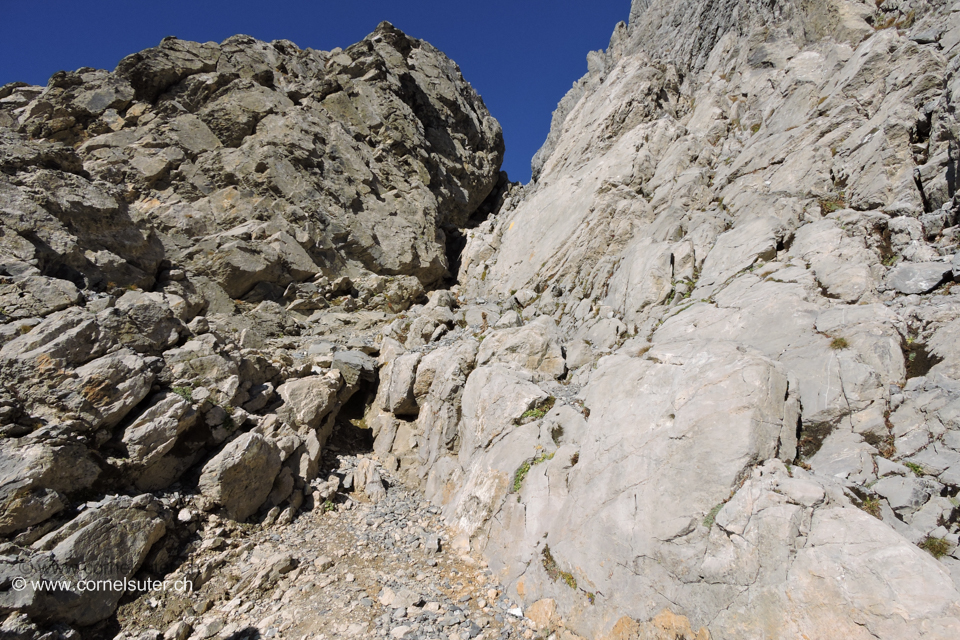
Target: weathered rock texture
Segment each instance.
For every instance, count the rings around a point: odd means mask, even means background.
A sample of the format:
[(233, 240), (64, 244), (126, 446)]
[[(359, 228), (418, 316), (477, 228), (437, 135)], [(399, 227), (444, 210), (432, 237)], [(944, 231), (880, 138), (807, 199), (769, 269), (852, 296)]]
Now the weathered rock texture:
[[(0, 607), (50, 622), (88, 625), (109, 616), (120, 595), (13, 591), (15, 575), (72, 578), (94, 565), (106, 577), (177, 574), (209, 581), (227, 555), (192, 570), (174, 565), (192, 549), (220, 549), (219, 517), (288, 526), (301, 508), (340, 509), (341, 489), (384, 510), (393, 502), (384, 482), (398, 477), (423, 491), (458, 534), (444, 549), (478, 552), (538, 627), (566, 638), (931, 638), (960, 638), (960, 305), (957, 210), (960, 11), (935, 0), (634, 1), (629, 25), (617, 25), (608, 49), (588, 55), (589, 71), (560, 103), (528, 186), (509, 185), (497, 169), (503, 149), (498, 127), (449, 59), (385, 24), (358, 46), (327, 53), (236, 37), (216, 46), (174, 40), (125, 59), (114, 73), (86, 69), (56, 75), (46, 88), (10, 84), (0, 90), (0, 425), (0, 536)], [(322, 472), (328, 438), (366, 429), (378, 460), (359, 458), (347, 473)], [(270, 584), (297, 564), (280, 553), (237, 585)], [(382, 601), (419, 615), (414, 600), (384, 591)], [(224, 630), (209, 620), (194, 633), (210, 638)], [(438, 290), (456, 263), (459, 283)], [(464, 635), (496, 634), (467, 624)]]
[[(317, 275), (353, 275), (365, 269), (384, 275), (414, 275), (426, 286), (446, 275), (445, 232), (463, 226), (497, 183), (503, 145), (499, 127), (452, 62), (427, 43), (409, 38), (385, 22), (368, 38), (343, 52), (301, 50), (287, 40), (266, 43), (238, 35), (218, 45), (166, 39), (157, 47), (124, 58), (113, 73), (88, 69), (57, 74), (46, 88), (6, 87), (2, 163), (6, 174), (34, 165), (38, 170), (2, 183), (8, 199), (21, 192), (20, 215), (5, 214), (4, 254), (6, 261), (36, 265), (43, 273), (97, 285), (152, 285), (164, 255), (193, 273), (208, 277), (236, 299), (260, 283), (282, 287)], [(34, 139), (68, 143), (73, 150)]]
[(417, 308), (384, 331), (380, 401), (367, 415), (378, 434), (375, 450), (442, 508), (461, 533), (458, 545), (481, 551), (523, 602), (552, 599), (566, 627), (587, 637), (850, 638), (952, 638), (960, 635), (960, 564), (957, 493), (960, 488), (960, 292), (954, 285), (957, 246), (957, 93), (960, 89), (960, 10), (936, 1), (721, 2), (634, 0), (630, 24), (617, 25), (608, 49), (588, 55), (589, 71), (559, 104), (545, 145), (533, 160), (534, 182), (508, 192), (501, 212), (468, 234), (449, 333), (433, 333), (445, 320), (437, 305)]
[[(24, 612), (38, 621), (86, 626), (111, 617), (124, 591), (81, 591), (79, 587), (17, 591), (13, 578), (64, 580), (162, 576), (182, 562), (199, 518), (262, 519), (289, 521), (306, 505), (336, 497), (339, 478), (318, 479), (324, 448), (349, 402), (362, 406), (376, 381), (376, 334), (386, 317), (416, 303), (446, 278), (464, 229), (491, 213), (505, 185), (502, 132), (455, 64), (436, 49), (383, 23), (369, 37), (344, 51), (301, 50), (288, 41), (262, 42), (240, 35), (219, 44), (164, 39), (157, 47), (126, 57), (113, 72), (85, 68), (56, 74), (45, 88), (14, 83), (0, 88), (0, 534), (0, 612)], [(362, 488), (381, 497), (375, 469)]]

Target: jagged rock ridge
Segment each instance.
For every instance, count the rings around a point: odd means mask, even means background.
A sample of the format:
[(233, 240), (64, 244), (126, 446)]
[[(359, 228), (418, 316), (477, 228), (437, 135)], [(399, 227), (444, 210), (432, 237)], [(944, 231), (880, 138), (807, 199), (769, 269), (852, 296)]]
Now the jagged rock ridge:
[[(429, 286), (445, 276), (447, 264), (443, 229), (454, 230), (465, 225), (497, 183), (503, 147), (500, 129), (454, 64), (427, 43), (411, 39), (385, 23), (367, 39), (341, 52), (302, 51), (288, 41), (265, 43), (239, 35), (217, 46), (166, 39), (157, 47), (126, 57), (113, 73), (89, 69), (56, 74), (46, 88), (9, 85), (3, 89), (5, 137), (4, 173), (32, 165), (42, 169), (22, 178), (42, 199), (32, 206), (71, 220), (78, 252), (91, 251), (97, 256), (75, 255), (56, 245), (56, 222), (21, 218), (53, 251), (34, 243), (33, 255), (16, 234), (24, 230), (9, 221), (7, 270), (29, 270), (19, 263), (38, 259), (41, 271), (83, 279), (91, 286), (152, 286), (163, 256), (214, 281), (236, 299), (258, 284), (282, 287), (322, 272), (325, 276), (356, 275), (367, 269), (382, 275), (413, 275)], [(25, 141), (24, 136), (66, 143), (76, 150)], [(129, 235), (148, 225), (151, 237), (139, 242)], [(63, 203), (57, 194), (85, 193), (82, 204), (74, 196)]]
[[(320, 476), (324, 447), (337, 425), (359, 414), (375, 378), (376, 332), (383, 319), (416, 303), (446, 278), (463, 227), (482, 219), (496, 207), (507, 177), (499, 172), (504, 148), (500, 128), (453, 62), (428, 44), (383, 23), (369, 37), (344, 51), (301, 50), (288, 41), (261, 42), (244, 35), (205, 45), (171, 38), (124, 59), (113, 72), (85, 68), (56, 74), (45, 88), (16, 83), (0, 88), (0, 506), (2, 544), (0, 610), (28, 615), (41, 624), (91, 625), (112, 617), (123, 591), (15, 589), (14, 577), (65, 580), (159, 576), (174, 570), (201, 585), (206, 578), (187, 563), (201, 520), (177, 517), (187, 505), (213, 518), (291, 520), (302, 506), (312, 508), (336, 496), (340, 480)], [(15, 617), (15, 627), (30, 637), (30, 625)]]

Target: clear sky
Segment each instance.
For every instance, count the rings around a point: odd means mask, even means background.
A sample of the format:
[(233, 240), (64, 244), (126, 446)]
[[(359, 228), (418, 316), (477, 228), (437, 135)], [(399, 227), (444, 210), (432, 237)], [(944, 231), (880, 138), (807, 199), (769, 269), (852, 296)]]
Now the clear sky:
[(264, 40), (289, 39), (302, 48), (329, 49), (348, 46), (373, 31), (380, 20), (388, 20), (411, 36), (428, 40), (459, 64), (465, 78), (479, 91), (491, 113), (502, 123), (506, 144), (504, 167), (512, 180), (530, 181), (530, 160), (547, 135), (552, 111), (573, 82), (586, 73), (586, 52), (606, 48), (616, 23), (629, 15), (630, 0), (485, 0), (471, 3), (446, 0), (384, 1), (231, 0), (0, 0), (0, 16), (3, 26), (0, 42), (0, 85), (17, 80), (44, 85), (52, 72), (88, 67), (112, 69), (123, 56), (156, 45), (164, 36), (173, 35), (183, 39), (218, 42), (239, 32)]

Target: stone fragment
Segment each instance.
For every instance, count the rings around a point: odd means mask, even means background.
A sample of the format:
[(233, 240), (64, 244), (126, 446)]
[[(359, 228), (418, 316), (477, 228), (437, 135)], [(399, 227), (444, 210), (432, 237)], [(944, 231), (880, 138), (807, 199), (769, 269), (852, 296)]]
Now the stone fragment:
[(352, 477), (352, 483), (355, 490), (362, 490), (368, 499), (375, 504), (381, 501), (386, 495), (381, 476), (374, 462), (368, 458), (364, 458), (359, 461), (357, 468), (354, 471)]

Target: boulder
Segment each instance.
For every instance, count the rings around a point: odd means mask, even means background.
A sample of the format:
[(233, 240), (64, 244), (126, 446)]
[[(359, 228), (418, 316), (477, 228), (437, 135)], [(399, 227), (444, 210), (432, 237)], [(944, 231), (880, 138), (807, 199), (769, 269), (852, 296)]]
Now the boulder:
[(383, 408), (397, 415), (417, 415), (418, 408), (414, 392), (415, 381), (417, 376), (417, 369), (423, 354), (412, 352), (402, 355), (393, 361), (389, 381), (387, 406)]
[(100, 469), (84, 446), (73, 444), (65, 444), (57, 446), (46, 444), (20, 444), (13, 440), (5, 440), (0, 451), (0, 503), (2, 510), (0, 517), (0, 535), (8, 535), (44, 521), (62, 510), (68, 502), (67, 495), (90, 488), (100, 474)]
[(155, 375), (151, 368), (156, 359), (145, 359), (129, 350), (124, 349), (91, 361), (75, 370), (76, 378), (63, 385), (64, 392), (69, 394), (62, 402), (65, 407), (74, 411), (92, 428), (113, 427), (123, 419), (150, 391)]
[(201, 492), (208, 499), (224, 508), (228, 516), (238, 521), (243, 521), (256, 512), (268, 497), (281, 466), (280, 450), (260, 435), (248, 432), (227, 445), (204, 465), (198, 485)]
[(123, 432), (122, 441), (126, 446), (130, 459), (139, 465), (146, 467), (170, 451), (176, 443), (179, 436), (197, 423), (198, 415), (192, 404), (178, 394), (166, 393), (158, 396), (149, 408), (137, 417)]
[(105, 331), (116, 335), (123, 345), (142, 354), (158, 355), (176, 345), (189, 332), (176, 313), (175, 307), (186, 306), (183, 300), (177, 301), (175, 296), (151, 292), (129, 291), (116, 300), (115, 308), (105, 310), (97, 315), (98, 322), (104, 327)]
[(281, 410), (282, 417), (290, 423), (306, 429), (314, 430), (318, 428), (323, 420), (336, 405), (338, 392), (341, 387), (341, 379), (339, 373), (331, 372), (321, 376), (319, 375), (288, 381), (278, 387), (277, 392), (285, 403)]
[[(34, 543), (29, 553), (21, 555), (17, 562), (0, 564), (0, 573), (4, 582), (20, 576), (27, 580), (27, 587), (21, 591), (8, 590), (0, 593), (0, 604), (4, 609), (25, 612), (40, 620), (86, 626), (110, 617), (127, 588), (123, 580), (133, 577), (144, 561), (151, 548), (166, 532), (165, 515), (160, 502), (149, 495), (133, 498), (122, 496), (105, 499)], [(71, 580), (74, 588), (67, 590), (34, 589), (31, 580)], [(80, 589), (79, 580), (104, 582), (84, 582), (85, 589)]]
[(361, 351), (353, 350), (341, 350), (334, 354), (331, 369), (339, 371), (348, 386), (355, 387), (360, 379), (369, 382), (376, 380), (377, 360)]
[[(836, 507), (816, 511), (806, 545), (801, 549), (785, 577), (783, 592), (769, 612), (778, 616), (780, 628), (789, 633), (798, 632), (813, 637), (822, 633), (833, 634), (840, 628), (844, 634), (856, 637), (862, 627), (849, 616), (848, 611), (870, 611), (872, 634), (878, 637), (896, 637), (910, 632), (913, 623), (890, 613), (892, 607), (916, 610), (938, 630), (933, 636), (945, 638), (960, 630), (956, 600), (957, 588), (943, 567), (927, 553), (911, 544), (877, 519), (853, 507)], [(734, 612), (721, 614), (721, 625), (731, 625)], [(810, 619), (800, 613), (812, 610), (819, 611), (824, 618)], [(847, 588), (850, 583), (861, 586), (854, 590)]]

